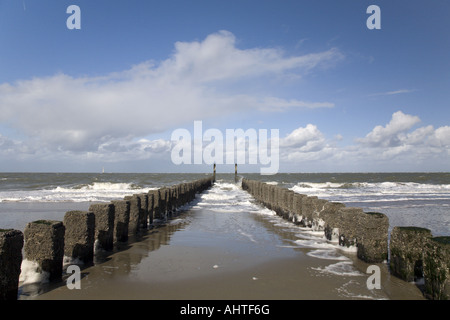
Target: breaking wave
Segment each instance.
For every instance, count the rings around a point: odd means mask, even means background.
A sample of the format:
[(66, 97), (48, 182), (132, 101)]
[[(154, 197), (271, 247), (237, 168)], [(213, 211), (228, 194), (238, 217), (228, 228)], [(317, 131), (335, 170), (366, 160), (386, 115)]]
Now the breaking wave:
[(0, 202), (57, 202), (61, 201), (70, 202), (97, 202), (108, 201), (116, 199), (120, 199), (127, 195), (138, 193), (144, 193), (153, 188), (142, 188), (142, 187), (132, 183), (93, 182), (89, 184), (80, 184), (73, 186), (58, 186), (54, 188), (33, 190), (28, 190), (6, 191), (0, 192)]

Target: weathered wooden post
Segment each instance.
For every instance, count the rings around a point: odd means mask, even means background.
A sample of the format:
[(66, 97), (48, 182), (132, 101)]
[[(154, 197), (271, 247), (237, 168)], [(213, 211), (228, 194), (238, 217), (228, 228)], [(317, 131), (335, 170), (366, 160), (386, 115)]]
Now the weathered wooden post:
[(136, 195), (132, 195), (134, 196), (126, 196), (123, 200), (129, 201), (130, 205), (129, 222), (128, 229), (129, 235), (133, 235), (138, 234), (141, 218), (141, 203), (140, 198)]
[(62, 276), (63, 265), (65, 228), (62, 221), (42, 220), (38, 220), (27, 224), (24, 231), (25, 245), (24, 247), (25, 261), (32, 263), (32, 272), (42, 275), (38, 281), (47, 281), (60, 280)]
[(89, 207), (89, 211), (93, 212), (95, 215), (95, 249), (111, 250), (113, 247), (113, 241), (114, 219), (115, 213), (113, 204), (107, 203), (109, 204), (93, 204)]
[(64, 256), (65, 263), (68, 264), (74, 263), (76, 264), (80, 262), (86, 264), (93, 261), (94, 249), (95, 223), (95, 216), (93, 212), (83, 211), (67, 211), (64, 217), (65, 235)]
[(148, 226), (148, 194), (137, 194), (136, 196), (140, 198), (140, 202), (141, 204), (140, 208), (139, 221), (139, 228), (146, 229)]
[(425, 296), (430, 299), (439, 300), (446, 300), (450, 299), (450, 236), (442, 236), (440, 237), (432, 237), (426, 244), (424, 250), (424, 256), (423, 263), (425, 286)]
[(118, 241), (123, 242), (128, 240), (128, 231), (130, 211), (130, 202), (125, 200), (116, 200), (110, 202), (115, 206), (114, 233), (114, 241)]
[(365, 212), (361, 217), (359, 227), (358, 225), (359, 233), (357, 248), (357, 255), (360, 260), (370, 263), (380, 263), (388, 259), (388, 237), (389, 219), (385, 214), (376, 212)]
[(24, 241), (23, 233), (19, 230), (7, 229), (0, 229), (0, 300), (17, 300), (18, 291), (19, 277), (21, 272), (22, 252)]
[(390, 243), (390, 270), (393, 275), (409, 282), (415, 281), (419, 278), (423, 278), (423, 252), (425, 245), (430, 239), (432, 235), (430, 230), (424, 228), (409, 226), (395, 226), (391, 232)]

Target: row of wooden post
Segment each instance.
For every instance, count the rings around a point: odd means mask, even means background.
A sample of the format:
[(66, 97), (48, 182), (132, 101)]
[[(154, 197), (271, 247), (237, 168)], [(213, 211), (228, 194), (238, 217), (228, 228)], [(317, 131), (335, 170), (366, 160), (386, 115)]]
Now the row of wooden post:
[(341, 203), (327, 201), (314, 196), (307, 196), (279, 186), (253, 180), (242, 179), (242, 188), (250, 193), (257, 200), (270, 209), (274, 210), (277, 214), (288, 220), (305, 227), (309, 227), (317, 231), (323, 231), (326, 239), (337, 242), (340, 246), (355, 246), (358, 258), (365, 262), (374, 263), (389, 261), (389, 269), (392, 274), (406, 281), (416, 281), (420, 278), (424, 279), (424, 294), (426, 298), (442, 300), (450, 298), (450, 236), (433, 237), (430, 230), (423, 228), (398, 226), (394, 227), (389, 237), (388, 231), (389, 225), (388, 217), (382, 213), (364, 212), (362, 208), (348, 207)]
[[(36, 274), (44, 275), (48, 281), (61, 280), (63, 272), (63, 266), (71, 264), (87, 264), (91, 263), (97, 250), (113, 250), (114, 243), (128, 241), (129, 235), (135, 235), (151, 226), (155, 220), (166, 219), (179, 208), (195, 199), (195, 195), (204, 191), (212, 186), (214, 178), (209, 177), (192, 182), (180, 184), (126, 197), (122, 200), (116, 200), (109, 203), (91, 204), (88, 211), (66, 211), (63, 221), (39, 220), (28, 223), (23, 233), (19, 230), (9, 229), (0, 229), (0, 300), (17, 300), (19, 280), (23, 263), (31, 264)], [(21, 256), (24, 248), (24, 257)]]

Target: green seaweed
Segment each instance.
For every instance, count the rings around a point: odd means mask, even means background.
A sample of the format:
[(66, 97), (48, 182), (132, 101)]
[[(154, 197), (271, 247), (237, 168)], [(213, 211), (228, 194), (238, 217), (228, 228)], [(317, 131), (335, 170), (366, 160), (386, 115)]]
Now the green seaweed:
[(397, 228), (405, 231), (409, 231), (419, 233), (430, 233), (431, 235), (431, 231), (428, 229), (420, 227), (412, 226), (402, 226)]
[(443, 244), (449, 245), (450, 243), (450, 236), (438, 236), (440, 237), (436, 237), (432, 238), (432, 240), (437, 242)]
[(52, 222), (47, 220), (37, 220), (32, 222), (36, 224), (40, 224), (51, 225), (52, 223)]
[(380, 218), (382, 218), (386, 216), (385, 214), (377, 212), (363, 212), (365, 213), (372, 216)]

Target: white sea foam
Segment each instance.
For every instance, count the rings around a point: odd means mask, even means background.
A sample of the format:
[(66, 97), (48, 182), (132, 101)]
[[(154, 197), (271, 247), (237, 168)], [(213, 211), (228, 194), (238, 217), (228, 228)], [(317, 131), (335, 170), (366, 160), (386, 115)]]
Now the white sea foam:
[(86, 185), (81, 185), (70, 187), (66, 187), (58, 186), (51, 189), (29, 190), (6, 191), (0, 192), (0, 202), (75, 202), (98, 201), (108, 201), (116, 199), (120, 199), (127, 195), (130, 195), (138, 193), (145, 193), (154, 188), (140, 188), (131, 183), (94, 182), (94, 183)]
[(242, 229), (238, 229), (237, 231), (242, 235), (248, 239), (252, 242), (257, 243), (257, 242), (251, 234), (249, 233), (244, 232)]
[(313, 257), (321, 259), (330, 260), (336, 260), (349, 261), (350, 259), (342, 255), (339, 255), (336, 250), (332, 249), (316, 249), (318, 250), (313, 250), (308, 252), (307, 255)]
[(351, 280), (343, 284), (341, 287), (337, 288), (337, 290), (341, 296), (348, 298), (354, 299), (365, 300), (371, 300), (378, 299), (376, 300), (386, 299), (386, 298), (382, 292), (377, 292), (373, 290), (369, 291), (371, 295), (362, 294), (360, 293), (357, 294), (353, 293), (354, 291), (359, 292), (361, 292), (361, 290), (365, 290), (367, 288), (361, 287), (361, 284), (353, 279), (351, 279)]
[(298, 239), (300, 240), (295, 240), (295, 242), (299, 247), (310, 248), (333, 248), (332, 245), (324, 241), (310, 240), (306, 240)]
[(202, 200), (209, 201), (226, 200), (230, 200), (235, 198), (235, 195), (231, 194), (210, 193), (207, 193), (202, 196)]
[(185, 219), (184, 219), (176, 218), (178, 219), (173, 219), (169, 221), (170, 226), (171, 225), (175, 225), (180, 224), (185, 222)]
[(75, 258), (64, 255), (63, 260), (63, 265), (64, 267), (70, 265), (84, 265), (84, 262), (78, 258)]
[(341, 261), (343, 262), (339, 262), (323, 267), (312, 267), (311, 269), (318, 271), (325, 274), (330, 274), (342, 276), (364, 276), (364, 274), (363, 274), (354, 268), (353, 263), (350, 261)]
[(39, 265), (37, 262), (24, 259), (21, 264), (21, 272), (19, 278), (19, 282), (24, 283), (22, 284), (41, 283), (47, 283), (49, 280), (50, 273), (43, 271), (39, 272)]
[(367, 182), (347, 183), (333, 183), (329, 182), (323, 183), (301, 182), (289, 188), (297, 193), (316, 196), (320, 198), (340, 197), (353, 201), (367, 201), (366, 197), (376, 197), (378, 201), (383, 201), (382, 197), (391, 196), (391, 198), (385, 199), (385, 201), (423, 200), (442, 199), (448, 199), (450, 188), (450, 184), (424, 184), (413, 182), (387, 182), (371, 183)]

